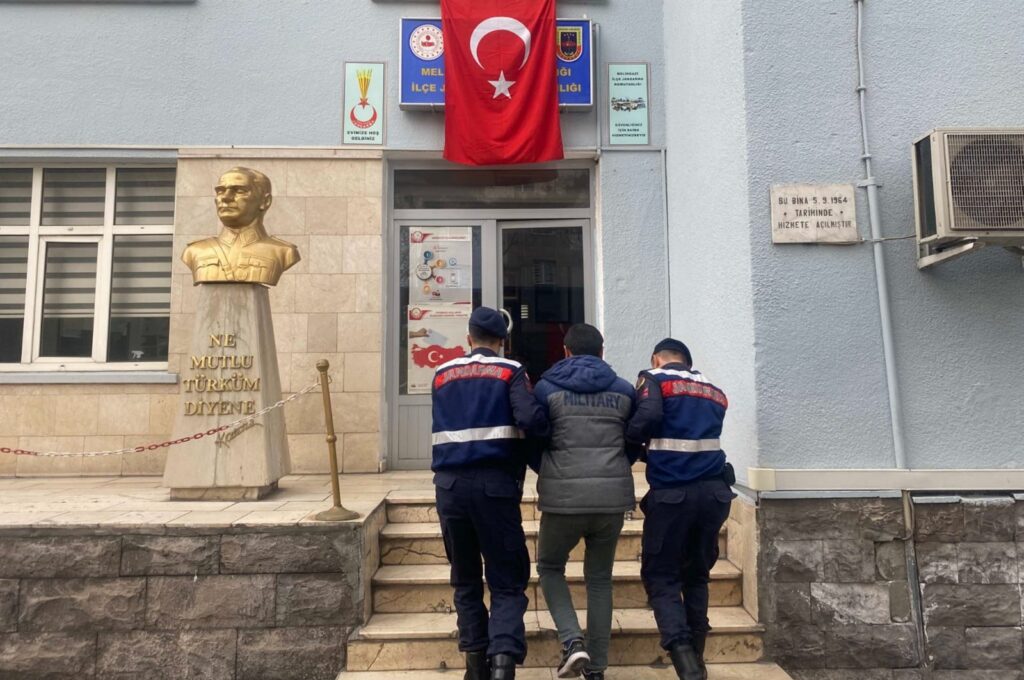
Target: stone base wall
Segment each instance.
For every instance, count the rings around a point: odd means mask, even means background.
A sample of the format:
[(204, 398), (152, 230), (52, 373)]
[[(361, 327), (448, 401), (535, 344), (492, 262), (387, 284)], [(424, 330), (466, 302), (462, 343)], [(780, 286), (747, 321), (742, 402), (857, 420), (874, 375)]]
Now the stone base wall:
[(1024, 501), (1008, 496), (997, 498), (948, 497), (937, 503), (921, 496), (913, 502), (912, 527), (908, 527), (901, 497), (802, 499), (762, 498), (759, 519), (761, 546), (759, 567), (761, 619), (767, 626), (766, 652), (799, 680), (1024, 680), (1024, 585)]
[[(916, 552), (920, 577), (928, 658), (934, 668), (964, 673), (955, 677), (966, 679), (989, 677), (1010, 680), (1024, 680), (1024, 638), (1022, 614), (1024, 581), (1024, 495), (1017, 502), (1012, 495), (976, 498), (915, 499)], [(971, 675), (975, 670), (991, 670), (993, 676)]]
[[(242, 680), (333, 680), (345, 665), (347, 636), (363, 620), (372, 570), (365, 569), (364, 556), (374, 553), (376, 538), (359, 523), (326, 527), (162, 528), (123, 527), (117, 534), (80, 528), (6, 530), (0, 534), (0, 679), (84, 680), (88, 678)], [(377, 526), (380, 509), (367, 519), (366, 527)]]

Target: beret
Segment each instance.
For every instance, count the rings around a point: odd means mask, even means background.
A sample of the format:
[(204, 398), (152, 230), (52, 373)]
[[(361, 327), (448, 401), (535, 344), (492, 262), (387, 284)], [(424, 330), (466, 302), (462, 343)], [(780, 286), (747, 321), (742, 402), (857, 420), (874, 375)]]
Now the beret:
[(688, 364), (692, 366), (693, 363), (691, 354), (687, 346), (681, 341), (671, 338), (665, 338), (656, 345), (653, 352), (655, 354), (664, 351), (668, 351), (680, 354), (684, 356)]
[(469, 327), (474, 327), (486, 334), (501, 339), (506, 339), (508, 332), (505, 320), (501, 313), (491, 308), (485, 307), (478, 307), (472, 313), (469, 322)]

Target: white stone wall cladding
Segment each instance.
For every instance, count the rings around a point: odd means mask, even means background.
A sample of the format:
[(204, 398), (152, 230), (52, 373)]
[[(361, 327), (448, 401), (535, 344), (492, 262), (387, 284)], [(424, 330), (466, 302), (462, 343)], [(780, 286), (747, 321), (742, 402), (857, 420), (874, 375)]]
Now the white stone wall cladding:
[[(220, 174), (236, 165), (250, 166), (268, 174), (273, 184), (274, 201), (265, 219), (270, 234), (298, 245), (302, 258), (270, 292), (281, 385), (285, 397), (317, 380), (316, 361), (325, 357), (331, 363), (332, 395), (340, 466), (343, 472), (378, 472), (381, 457), (382, 219), (381, 215), (382, 161), (378, 158), (294, 159), (264, 158), (256, 157), (197, 158), (184, 156), (178, 162), (168, 371), (187, 374), (189, 347), (198, 295), (189, 270), (178, 258), (188, 242), (219, 233), (212, 191)], [(173, 384), (0, 385), (0, 446), (33, 450), (80, 451), (111, 450), (163, 442), (171, 437), (181, 386)], [(90, 458), (40, 458), (0, 454), (0, 476), (157, 475), (164, 473), (166, 449), (150, 452)], [(286, 405), (285, 412), (293, 474), (328, 473), (322, 401), (314, 394)]]
[[(257, 155), (222, 158), (184, 157), (179, 160), (177, 181), (175, 253), (180, 253), (189, 241), (217, 233), (218, 226), (213, 204), (213, 189), (220, 174), (236, 165), (256, 168), (272, 179), (274, 200), (265, 218), (269, 234), (299, 246), (302, 261), (283, 275), (278, 285), (270, 291), (282, 389), (285, 397), (316, 380), (316, 362), (323, 357), (331, 363), (333, 412), (338, 439), (339, 464), (343, 472), (377, 472), (380, 458), (382, 309), (382, 160), (375, 158), (263, 158)], [(313, 395), (284, 407), (293, 474), (328, 473), (322, 400)], [(189, 270), (176, 258), (173, 273), (180, 296), (172, 298), (170, 369), (187, 360), (186, 353), (196, 295)]]
[[(998, 498), (968, 498), (947, 503), (916, 504), (912, 546), (917, 558), (918, 583), (909, 583), (902, 501), (896, 499), (762, 499), (758, 518), (761, 536), (759, 575), (761, 621), (766, 624), (766, 653), (799, 679), (830, 680), (908, 680), (945, 678), (951, 680), (1024, 680), (1024, 503), (1007, 496)], [(920, 589), (920, 614), (913, 600), (913, 587)]]
[(18, 529), (0, 533), (0, 678), (66, 678), (145, 677), (155, 679), (254, 680), (258, 678), (333, 680), (344, 666), (348, 633), (363, 622), (371, 572), (364, 567), (364, 553), (373, 552), (363, 525), (241, 529), (130, 529), (122, 534), (83, 531), (81, 527), (62, 529)]

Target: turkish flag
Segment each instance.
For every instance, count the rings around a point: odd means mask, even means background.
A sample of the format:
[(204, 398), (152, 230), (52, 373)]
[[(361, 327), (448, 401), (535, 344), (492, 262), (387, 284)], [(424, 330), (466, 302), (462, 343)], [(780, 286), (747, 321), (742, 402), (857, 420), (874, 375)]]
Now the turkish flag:
[(555, 30), (555, 0), (440, 0), (445, 50), (445, 159), (461, 163), (475, 165), (532, 163), (564, 158), (559, 118)]

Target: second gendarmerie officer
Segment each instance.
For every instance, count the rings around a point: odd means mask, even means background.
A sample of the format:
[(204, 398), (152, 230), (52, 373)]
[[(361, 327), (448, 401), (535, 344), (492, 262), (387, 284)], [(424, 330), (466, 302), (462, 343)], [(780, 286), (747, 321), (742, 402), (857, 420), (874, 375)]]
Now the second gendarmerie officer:
[[(437, 369), (433, 384), (432, 468), (436, 490), (436, 502), (455, 595), (460, 650), (466, 654), (465, 680), (514, 680), (517, 664), (522, 664), (526, 656), (524, 616), (529, 602), (525, 593), (531, 572), (520, 509), (528, 452), (526, 438), (543, 438), (549, 436), (549, 421), (533, 393), (523, 365), (498, 355), (508, 331), (500, 312), (482, 307), (473, 311), (469, 323), (470, 355), (447, 362)], [(490, 616), (484, 604), (484, 571), (491, 598)]]
[(706, 680), (707, 673), (703, 657), (710, 626), (708, 617), (710, 572), (719, 557), (718, 536), (735, 496), (729, 487), (736, 481), (719, 440), (728, 403), (725, 394), (692, 366), (690, 350), (680, 341), (669, 338), (657, 343), (651, 359), (652, 369), (641, 372), (637, 387), (637, 411), (627, 427), (627, 439), (636, 443), (647, 442), (646, 474), (650, 489), (640, 505), (645, 515), (643, 532), (641, 576), (657, 623), (663, 648), (669, 652), (680, 680)]

